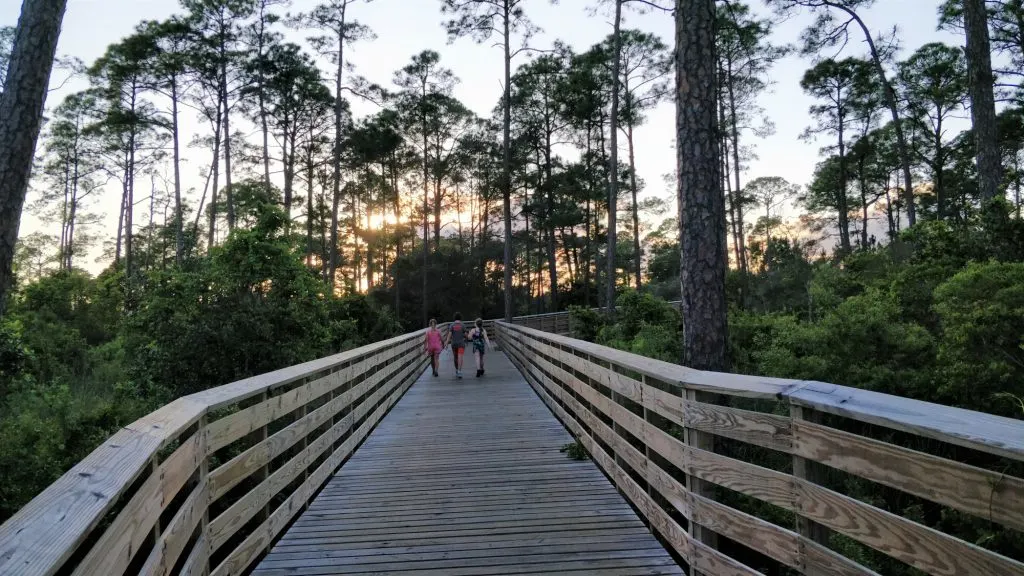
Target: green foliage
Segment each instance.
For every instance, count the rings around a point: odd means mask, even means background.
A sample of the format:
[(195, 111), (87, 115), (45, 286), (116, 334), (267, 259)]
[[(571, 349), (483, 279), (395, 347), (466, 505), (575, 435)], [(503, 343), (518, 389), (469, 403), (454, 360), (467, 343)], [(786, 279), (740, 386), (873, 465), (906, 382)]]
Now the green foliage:
[(560, 452), (566, 454), (569, 459), (580, 461), (589, 459), (589, 455), (581, 443), (575, 441), (564, 445), (560, 448)]
[(401, 331), (393, 314), (361, 294), (335, 298), (317, 273), (304, 264), (304, 252), (285, 231), (286, 220), (274, 197), (259, 193), (258, 186), (242, 185), (239, 218), (253, 227), (236, 229), (222, 246), (215, 247), (207, 257), (191, 260), (178, 267), (149, 271), (134, 293), (134, 312), (124, 314), (124, 275), (115, 267), (94, 278), (76, 270), (55, 272), (19, 289), (4, 323), (0, 325), (0, 522), (11, 514), (120, 427), (178, 396), (397, 335)]
[(570, 306), (569, 311), (570, 317), (571, 337), (590, 342), (594, 342), (598, 334), (605, 325), (605, 317), (597, 311), (593, 309), (579, 306)]
[(1024, 263), (972, 263), (935, 289), (935, 307), (944, 334), (938, 351), (942, 377), (936, 390), (939, 401), (1012, 416), (1021, 416), (1015, 406), (999, 398), (997, 394), (1024, 395)]
[(678, 310), (668, 303), (650, 294), (627, 289), (616, 299), (616, 309), (615, 322), (601, 327), (594, 342), (639, 354), (671, 362), (678, 361), (681, 357), (681, 318)]

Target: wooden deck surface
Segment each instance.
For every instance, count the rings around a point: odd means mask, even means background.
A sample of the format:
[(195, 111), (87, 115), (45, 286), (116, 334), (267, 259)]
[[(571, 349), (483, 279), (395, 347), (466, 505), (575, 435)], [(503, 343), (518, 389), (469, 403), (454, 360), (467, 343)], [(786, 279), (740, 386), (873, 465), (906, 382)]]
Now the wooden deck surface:
[(454, 380), (450, 354), (443, 356), (441, 377), (424, 374), (256, 568), (257, 576), (413, 573), (419, 575), (573, 574), (627, 575), (683, 573), (593, 462), (572, 461), (558, 450), (572, 439), (501, 352), (488, 354), (488, 372), (481, 380), (474, 377), (473, 358), (465, 358), (467, 378)]

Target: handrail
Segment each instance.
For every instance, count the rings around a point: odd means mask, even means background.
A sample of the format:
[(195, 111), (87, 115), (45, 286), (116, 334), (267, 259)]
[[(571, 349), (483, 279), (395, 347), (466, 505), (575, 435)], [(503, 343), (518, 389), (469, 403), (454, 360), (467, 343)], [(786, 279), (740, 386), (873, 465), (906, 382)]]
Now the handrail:
[[(829, 547), (832, 532), (932, 575), (1024, 575), (1023, 563), (846, 495), (837, 475), (853, 476), (894, 489), (915, 498), (1017, 530), (1024, 530), (1024, 479), (988, 465), (1007, 458), (1017, 471), (1024, 460), (1024, 421), (1006, 418), (831, 384), (700, 371), (513, 324), (495, 323), (503, 348), (531, 385), (662, 538), (695, 570), (705, 574), (759, 574), (713, 546), (719, 536), (732, 540), (802, 574), (870, 575), (876, 573)], [(772, 506), (796, 519), (789, 527), (773, 523), (738, 497), (716, 498), (716, 494), (737, 493)], [(971, 448), (972, 455), (952, 446)], [(942, 456), (933, 454), (940, 442)]]
[(132, 573), (155, 575), (175, 574), (225, 576), (243, 573), (274, 541), (415, 380), (428, 361), (421, 352), (423, 333), (419, 331), (182, 397), (123, 428), (0, 526), (0, 574), (33, 576), (59, 573), (109, 575)]

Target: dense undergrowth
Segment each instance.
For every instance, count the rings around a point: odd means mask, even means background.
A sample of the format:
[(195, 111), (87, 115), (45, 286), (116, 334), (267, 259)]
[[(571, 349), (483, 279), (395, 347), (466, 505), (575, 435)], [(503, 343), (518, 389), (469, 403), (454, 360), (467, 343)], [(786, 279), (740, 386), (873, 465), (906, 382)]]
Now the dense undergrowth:
[(360, 295), (333, 297), (318, 273), (305, 265), (302, 241), (286, 233), (283, 211), (264, 205), (253, 228), (236, 230), (225, 243), (203, 256), (190, 259), (179, 266), (172, 263), (126, 279), (119, 269), (109, 269), (95, 278), (76, 270), (56, 272), (19, 287), (0, 328), (0, 521), (4, 520), (118, 429), (173, 398), (397, 335), (402, 330), (392, 313)]

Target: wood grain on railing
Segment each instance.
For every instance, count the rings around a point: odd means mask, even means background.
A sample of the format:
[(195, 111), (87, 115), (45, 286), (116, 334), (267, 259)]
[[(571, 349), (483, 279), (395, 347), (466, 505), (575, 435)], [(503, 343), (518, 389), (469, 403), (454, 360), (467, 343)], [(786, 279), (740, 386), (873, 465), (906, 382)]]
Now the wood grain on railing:
[(225, 576), (242, 574), (275, 540), (416, 379), (427, 363), (422, 350), (423, 333), (417, 332), (194, 394), (173, 402), (119, 431), (0, 527), (0, 572), (6, 576), (64, 574), (112, 576), (126, 574), (164, 575), (173, 574)]
[[(845, 494), (843, 484), (827, 480), (840, 473), (900, 491), (913, 498), (1016, 530), (1024, 530), (1024, 479), (1004, 473), (997, 463), (1019, 466), (1024, 459), (1024, 422), (831, 384), (698, 371), (534, 329), (516, 319), (515, 324), (497, 323), (496, 331), (504, 349), (529, 382), (660, 536), (697, 572), (708, 574), (758, 574), (756, 570), (714, 548), (715, 536), (737, 543), (802, 574), (871, 575), (875, 572), (838, 552), (836, 540), (852, 541), (927, 573), (937, 575), (1024, 575), (1022, 562)], [(774, 522), (790, 513), (789, 525), (777, 524), (748, 507), (744, 511), (716, 499), (716, 486), (778, 507)], [(952, 459), (970, 447), (973, 461)], [(926, 445), (943, 456), (916, 450)]]

